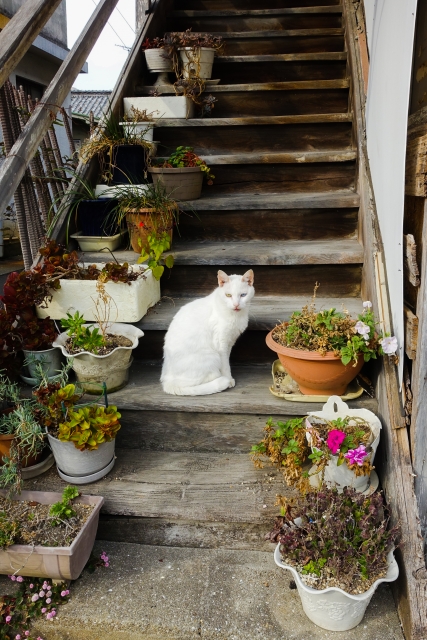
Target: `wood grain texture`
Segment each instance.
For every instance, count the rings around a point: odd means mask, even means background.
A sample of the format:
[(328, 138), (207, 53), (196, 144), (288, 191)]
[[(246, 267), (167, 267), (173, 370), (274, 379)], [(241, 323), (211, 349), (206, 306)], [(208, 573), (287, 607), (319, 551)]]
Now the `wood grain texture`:
[(277, 194), (233, 194), (215, 195), (205, 191), (200, 199), (191, 201), (182, 205), (183, 210), (209, 211), (224, 210), (228, 211), (247, 210), (257, 210), (298, 209), (349, 208), (358, 207), (360, 200), (359, 194), (351, 190), (334, 190), (336, 191), (307, 193), (301, 192)]
[[(176, 0), (174, 7), (179, 10), (202, 10), (200, 9), (210, 10), (214, 7), (217, 10), (241, 9), (246, 10), (250, 8), (259, 9), (259, 0), (215, 0), (214, 5), (212, 0)], [(281, 9), (284, 7), (294, 8), (296, 3), (295, 0), (263, 0), (263, 8), (276, 8)], [(314, 4), (312, 0), (298, 0), (298, 7), (324, 6), (341, 5), (340, 0), (315, 0)]]
[(404, 306), (405, 335), (405, 352), (407, 356), (410, 360), (415, 360), (417, 352), (418, 336), (418, 332), (419, 322), (417, 316), (406, 306)]
[(342, 27), (342, 19), (340, 14), (320, 14), (305, 14), (247, 15), (231, 14), (226, 17), (211, 15), (201, 15), (192, 17), (182, 16), (169, 17), (167, 30), (181, 31), (189, 27), (196, 31), (215, 33), (227, 31), (231, 32), (235, 31), (284, 30), (305, 29), (303, 30), (333, 28), (338, 29)]
[(351, 150), (343, 151), (334, 151), (313, 151), (281, 153), (247, 153), (219, 155), (206, 155), (200, 157), (213, 166), (217, 165), (231, 164), (298, 164), (328, 162), (346, 162), (355, 160), (357, 156), (356, 152)]
[(408, 278), (409, 282), (415, 287), (420, 286), (420, 282), (419, 271), (417, 260), (417, 247), (414, 236), (411, 234), (404, 234), (403, 238), (404, 240), (404, 245), (405, 259), (404, 264), (405, 270), (405, 274)]
[(301, 35), (298, 29), (290, 32), (278, 31), (266, 31), (260, 32), (256, 31), (220, 33), (226, 44), (225, 54), (229, 55), (257, 55), (293, 53), (338, 52), (344, 51), (344, 39), (343, 35)]
[(312, 61), (316, 62), (323, 61), (346, 61), (347, 57), (347, 52), (322, 52), (320, 53), (309, 53), (287, 54), (262, 55), (246, 56), (220, 56), (216, 58), (214, 64), (219, 65), (230, 64), (234, 64), (238, 62), (249, 64), (247, 63), (266, 62), (272, 63), (279, 62), (301, 62)]
[(228, 118), (181, 119), (164, 119), (154, 127), (159, 129), (166, 128), (205, 128), (214, 127), (247, 126), (272, 125), (276, 126), (281, 125), (295, 125), (321, 123), (319, 124), (330, 123), (351, 123), (352, 119), (351, 114), (345, 113), (337, 114), (301, 114), (289, 116), (259, 116)]
[(405, 194), (414, 196), (427, 197), (427, 134), (425, 135), (408, 140), (406, 154), (405, 185)]
[[(345, 59), (331, 60), (303, 60), (277, 59), (273, 62), (265, 59), (272, 56), (259, 56), (260, 60), (254, 60), (247, 64), (241, 64), (243, 56), (230, 56), (230, 60), (223, 64), (221, 58), (215, 59), (212, 73), (215, 78), (220, 78), (223, 84), (277, 83), (276, 82), (346, 79), (346, 71), (347, 67)], [(338, 53), (325, 53), (324, 55), (343, 55)], [(294, 54), (308, 56), (317, 54)], [(257, 113), (252, 112), (252, 116)]]
[(342, 14), (342, 7), (339, 5), (333, 5), (331, 6), (289, 7), (285, 7), (277, 9), (253, 9), (203, 10), (176, 10), (172, 12), (171, 17), (222, 17), (245, 16), (262, 16), (308, 14)]

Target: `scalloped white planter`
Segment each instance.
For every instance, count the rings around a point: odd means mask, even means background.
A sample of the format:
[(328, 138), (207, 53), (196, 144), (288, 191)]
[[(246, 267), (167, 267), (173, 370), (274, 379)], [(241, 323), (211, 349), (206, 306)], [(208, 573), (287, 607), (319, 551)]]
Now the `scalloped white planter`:
[[(137, 322), (147, 313), (148, 309), (156, 304), (160, 299), (160, 282), (154, 278), (150, 269), (147, 273), (136, 280), (129, 283), (115, 283), (110, 281), (105, 284), (105, 290), (112, 298), (115, 304), (112, 305), (112, 318), (117, 322)], [(36, 307), (37, 317), (43, 318), (48, 316), (56, 320), (66, 317), (67, 311), (73, 315), (78, 310), (87, 321), (96, 321), (95, 314), (96, 310), (94, 301), (98, 296), (96, 289), (96, 281), (84, 280), (61, 280), (61, 288), (53, 293), (51, 301), (46, 308)], [(134, 271), (143, 271), (148, 268), (143, 265), (130, 265)], [(102, 268), (104, 264), (96, 263), (97, 268)], [(84, 263), (86, 267), (93, 263)]]
[(388, 569), (385, 577), (376, 581), (365, 593), (357, 595), (352, 595), (337, 587), (332, 587), (322, 590), (313, 589), (303, 583), (298, 572), (294, 567), (284, 564), (281, 559), (279, 542), (274, 552), (274, 561), (280, 567), (291, 571), (295, 580), (304, 611), (308, 618), (318, 626), (324, 629), (332, 631), (347, 631), (358, 625), (362, 620), (369, 603), (379, 584), (396, 580), (399, 574), (399, 569), (392, 550), (388, 555)]
[[(363, 419), (369, 423), (372, 433), (373, 440), (370, 444), (372, 451), (370, 461), (372, 465), (379, 443), (382, 425), (377, 416), (367, 409), (350, 409), (346, 403), (338, 396), (331, 396), (320, 411), (307, 412), (309, 416), (313, 416), (330, 420), (347, 417), (358, 417)], [(370, 478), (369, 476), (356, 476), (354, 472), (345, 463), (337, 467), (338, 456), (332, 456), (325, 470), (324, 477), (324, 482), (330, 486), (337, 486), (339, 490), (346, 486), (354, 488), (357, 492), (363, 492), (368, 489)], [(309, 433), (306, 433), (308, 443), (311, 445), (311, 438)]]
[[(64, 356), (74, 359), (72, 367), (76, 374), (77, 380), (86, 392), (93, 394), (102, 394), (102, 383), (106, 384), (107, 392), (113, 392), (127, 385), (131, 363), (132, 350), (138, 346), (139, 338), (145, 335), (142, 331), (132, 325), (120, 323), (115, 323), (109, 326), (108, 332), (115, 335), (121, 335), (132, 341), (132, 345), (128, 347), (118, 347), (108, 354), (103, 356), (96, 355), (88, 352), (82, 352), (72, 356), (65, 347), (68, 337), (66, 332), (61, 333), (53, 344), (61, 349)], [(97, 323), (83, 325), (93, 327), (99, 327)]]

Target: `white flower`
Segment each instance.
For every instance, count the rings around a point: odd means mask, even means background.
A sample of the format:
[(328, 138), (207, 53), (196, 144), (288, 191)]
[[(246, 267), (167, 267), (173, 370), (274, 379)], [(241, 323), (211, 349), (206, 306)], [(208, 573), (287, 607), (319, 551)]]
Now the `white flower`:
[(365, 301), (364, 303), (363, 301), (363, 307), (366, 308), (370, 308), (374, 305), (371, 304), (373, 303), (369, 301)]
[(361, 321), (358, 321), (355, 325), (355, 327), (354, 327), (357, 332), (358, 333), (366, 338), (366, 336), (369, 336), (370, 331), (370, 327), (366, 324)]
[(385, 337), (380, 340), (379, 341), (385, 354), (386, 354), (390, 355), (395, 353), (396, 352), (398, 348), (398, 344), (397, 339), (394, 335), (390, 337)]

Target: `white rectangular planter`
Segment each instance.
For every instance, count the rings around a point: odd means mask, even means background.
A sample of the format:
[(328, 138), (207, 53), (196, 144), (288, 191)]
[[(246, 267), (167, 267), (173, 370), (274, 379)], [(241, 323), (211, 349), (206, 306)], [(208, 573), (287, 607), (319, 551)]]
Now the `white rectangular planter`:
[(136, 97), (124, 98), (124, 109), (126, 116), (132, 117), (131, 110), (132, 106), (140, 110), (145, 110), (150, 113), (152, 113), (154, 118), (192, 118), (194, 114), (194, 103), (190, 98), (183, 96), (152, 96), (148, 97)]
[[(98, 496), (83, 495), (75, 500), (79, 503), (93, 505), (94, 509), (77, 536), (69, 547), (51, 547), (24, 545), (11, 545), (5, 550), (0, 549), (0, 574), (12, 574), (45, 578), (57, 580), (74, 580), (79, 577), (90, 555), (95, 540), (100, 510), (105, 498)], [(22, 491), (14, 500), (34, 501), (50, 505), (62, 499), (62, 493), (38, 491)], [(1, 490), (0, 495), (4, 496), (7, 491)]]
[(144, 141), (153, 142), (153, 130), (154, 122), (139, 122), (135, 123), (131, 122), (120, 122), (120, 124), (128, 135), (141, 136)]
[(119, 248), (127, 231), (122, 232), (111, 236), (85, 236), (80, 232), (71, 235), (70, 237), (75, 239), (78, 243), (81, 251), (99, 251), (107, 247), (111, 252)]
[[(106, 282), (105, 289), (115, 302), (112, 306), (111, 322), (126, 322), (130, 323), (137, 322), (147, 313), (148, 309), (156, 304), (160, 299), (160, 282), (154, 278), (150, 269), (145, 276), (129, 283), (122, 283)], [(46, 308), (37, 307), (37, 316), (43, 318), (48, 316), (56, 320), (66, 317), (67, 312), (74, 314), (77, 310), (83, 315), (86, 321), (96, 321), (95, 313), (96, 309), (94, 301), (97, 299), (96, 280), (61, 280), (61, 288), (53, 293), (52, 300)], [(144, 270), (144, 265), (130, 265), (134, 271)], [(104, 264), (97, 264), (98, 268), (102, 268)], [(94, 263), (85, 263), (86, 267)]]

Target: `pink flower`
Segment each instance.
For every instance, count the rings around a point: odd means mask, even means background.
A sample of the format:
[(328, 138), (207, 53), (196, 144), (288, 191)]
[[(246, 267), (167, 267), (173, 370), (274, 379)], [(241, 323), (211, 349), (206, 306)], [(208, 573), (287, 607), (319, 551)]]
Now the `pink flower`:
[(105, 567), (109, 567), (109, 563), (107, 561), (104, 565)]
[(15, 636), (15, 640), (21, 640), (21, 636), (22, 635), (18, 634)]
[(16, 581), (16, 577), (15, 575), (11, 575), (10, 578), (12, 581)]
[(51, 612), (51, 616), (52, 618), (56, 616), (56, 610), (53, 609)]
[(355, 464), (359, 466), (363, 465), (364, 460), (368, 454), (364, 445), (361, 445), (355, 449), (350, 450), (343, 456), (348, 460), (350, 465)]
[(328, 435), (327, 441), (327, 445), (333, 454), (338, 453), (340, 447), (346, 436), (345, 433), (339, 430), (331, 430)]
[(43, 598), (45, 595), (45, 591), (41, 590), (39, 593), (40, 598)]
[(46, 604), (50, 604), (51, 602), (51, 598), (46, 598)]
[(65, 597), (65, 596), (69, 595), (69, 590), (63, 590), (61, 593), (61, 597)]
[(12, 617), (13, 616), (8, 615), (5, 619), (6, 623), (9, 623), (11, 621)]
[(52, 595), (52, 593), (53, 592), (49, 591), (46, 593), (47, 597), (51, 597)]
[(31, 599), (32, 602), (36, 602), (39, 598), (39, 596), (37, 593), (33, 595)]
[(17, 582), (22, 583), (24, 579), (22, 576), (17, 576), (16, 579)]
[(31, 583), (29, 586), (30, 589), (33, 589), (34, 588), (34, 584)]
[(30, 633), (27, 629), (27, 632), (26, 630), (24, 634), (27, 638), (30, 634)]
[(47, 608), (42, 608), (41, 611), (44, 615), (45, 612), (46, 614)]

